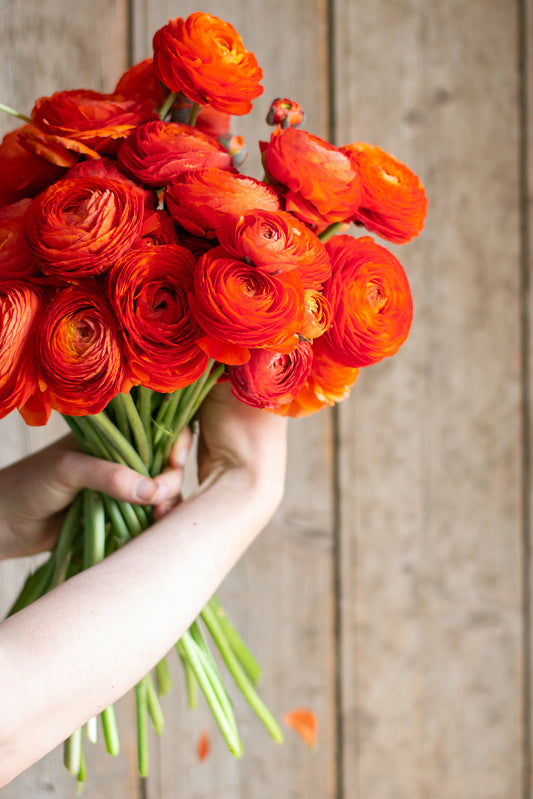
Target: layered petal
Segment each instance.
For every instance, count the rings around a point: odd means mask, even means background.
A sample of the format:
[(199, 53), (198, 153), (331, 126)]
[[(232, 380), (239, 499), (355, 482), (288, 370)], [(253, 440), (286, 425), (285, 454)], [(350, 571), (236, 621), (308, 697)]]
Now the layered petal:
[(332, 308), (332, 325), (323, 338), (323, 347), (329, 358), (350, 367), (368, 366), (394, 354), (407, 338), (413, 315), (413, 305), (408, 279), (402, 266), (396, 257), (383, 247), (375, 243), (371, 237), (353, 238), (347, 234), (331, 238), (326, 245), (333, 264), (333, 274), (323, 290)]
[(233, 394), (242, 402), (253, 407), (275, 410), (290, 403), (305, 383), (309, 374), (313, 357), (311, 343), (302, 340), (290, 353), (282, 353), (266, 349), (252, 350), (250, 360), (245, 364), (228, 368)]
[(117, 181), (109, 179), (76, 177), (59, 181), (33, 200), (25, 215), (25, 236), (29, 248), (41, 265), (44, 272), (65, 280), (77, 280), (104, 272), (136, 242), (142, 228), (144, 196), (142, 191), (128, 181)]
[(72, 286), (60, 291), (45, 311), (39, 330), (37, 352), (41, 381), (46, 385), (52, 407), (63, 414), (82, 415), (99, 413), (117, 393), (131, 388), (132, 383), (125, 379), (125, 360), (121, 335), (111, 307), (104, 293), (94, 284), (87, 282), (83, 287)]
[(165, 203), (169, 212), (179, 224), (194, 235), (214, 238), (224, 218), (229, 215), (239, 217), (251, 208), (275, 211), (280, 207), (279, 199), (276, 193), (262, 182), (249, 177), (218, 169), (197, 169), (182, 174), (179, 178), (169, 185), (165, 193)]
[(156, 120), (137, 127), (125, 141), (119, 151), (118, 158), (122, 168), (142, 182), (151, 186), (164, 186), (178, 177), (182, 173), (195, 168), (209, 168), (228, 169), (232, 168), (232, 158), (225, 148), (211, 136), (186, 124), (181, 124)]
[(419, 234), (424, 226), (428, 203), (426, 192), (418, 176), (400, 160), (375, 145), (358, 142), (338, 148), (348, 157), (360, 176), (362, 192), (361, 203), (354, 216), (354, 221), (358, 222), (371, 231), (390, 241), (401, 244), (409, 241)]
[(183, 19), (179, 17), (157, 31), (153, 38), (154, 66), (157, 74), (164, 84), (174, 92), (181, 91), (192, 101), (201, 105), (210, 105), (216, 110), (233, 114), (247, 114), (251, 109), (253, 100), (263, 92), (261, 85), (262, 72), (253, 53), (246, 50), (239, 34), (231, 24), (209, 14), (196, 12)]
[(118, 320), (124, 335), (128, 357), (128, 366), (134, 381), (159, 392), (171, 392), (194, 382), (205, 370), (208, 364), (208, 355), (196, 344), (203, 332), (190, 310), (189, 295), (193, 290), (195, 261), (190, 252), (179, 245), (152, 245), (132, 250), (115, 265), (108, 275), (108, 290)]
[(348, 157), (331, 144), (305, 131), (290, 127), (283, 129), (279, 126), (273, 131), (270, 141), (264, 148), (263, 159), (269, 178), (285, 188), (284, 194), (286, 210), (292, 212), (306, 223), (320, 231), (330, 224), (351, 218), (360, 204), (361, 190), (359, 178)]
[(305, 286), (319, 288), (331, 276), (331, 263), (325, 247), (315, 234), (302, 222), (290, 213), (279, 211), (274, 212), (256, 209), (246, 212), (239, 217), (231, 216), (222, 219), (217, 231), (218, 240), (234, 257), (250, 260), (256, 267), (273, 274), (281, 272), (296, 270)]

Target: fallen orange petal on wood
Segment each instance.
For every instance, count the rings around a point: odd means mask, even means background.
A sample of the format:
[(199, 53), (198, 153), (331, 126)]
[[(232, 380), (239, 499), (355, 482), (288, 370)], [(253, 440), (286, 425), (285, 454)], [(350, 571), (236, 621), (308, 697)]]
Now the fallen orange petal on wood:
[(210, 752), (211, 747), (209, 735), (207, 731), (203, 731), (200, 736), (197, 745), (197, 753), (198, 759), (202, 762), (207, 758)]
[(316, 745), (318, 736), (318, 720), (314, 712), (307, 708), (295, 708), (285, 714), (283, 722), (294, 729), (302, 738), (309, 747), (313, 749)]

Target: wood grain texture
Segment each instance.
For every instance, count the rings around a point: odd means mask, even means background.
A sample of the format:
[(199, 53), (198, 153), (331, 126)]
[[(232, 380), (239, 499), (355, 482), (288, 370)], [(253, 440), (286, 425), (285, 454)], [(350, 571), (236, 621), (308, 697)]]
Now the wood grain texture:
[(339, 408), (340, 454), (344, 748), (344, 796), (371, 799), (408, 798), (501, 799), (522, 796), (522, 681), (524, 654), (522, 641), (520, 279), (517, 42), (516, 8), (494, 2), (429, 4), (417, 1), (373, 3), (336, 2), (335, 43), (336, 124), (338, 144), (357, 139), (377, 143), (411, 165), (427, 185), (430, 202), (428, 226), (421, 239), (397, 251), (410, 276), (415, 302), (415, 319), (410, 339), (394, 360), (363, 371), (351, 400)]

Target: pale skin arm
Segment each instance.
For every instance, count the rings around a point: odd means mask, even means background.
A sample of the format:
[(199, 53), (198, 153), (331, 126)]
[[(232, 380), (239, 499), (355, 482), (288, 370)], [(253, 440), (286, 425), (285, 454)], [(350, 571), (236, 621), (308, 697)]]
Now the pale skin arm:
[(270, 519), (282, 498), (285, 466), (286, 420), (245, 406), (233, 399), (225, 385), (216, 388), (202, 422), (203, 435), (199, 447), (200, 490), (160, 519), (149, 530), (98, 565), (64, 583), (37, 602), (0, 624), (0, 787), (61, 742), (85, 721), (124, 694), (167, 652), (188, 627), (237, 560)]

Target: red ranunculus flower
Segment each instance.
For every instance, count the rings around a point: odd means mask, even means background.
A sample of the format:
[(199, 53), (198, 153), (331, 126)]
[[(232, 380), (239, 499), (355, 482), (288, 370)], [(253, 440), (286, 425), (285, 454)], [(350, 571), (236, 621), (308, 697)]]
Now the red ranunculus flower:
[(305, 131), (290, 127), (284, 130), (280, 126), (273, 131), (270, 142), (264, 147), (263, 158), (268, 175), (271, 180), (286, 187), (285, 194), (286, 210), (293, 213), (305, 222), (320, 231), (330, 224), (351, 218), (360, 204), (361, 192), (359, 178), (347, 157), (331, 144)]
[(359, 369), (345, 366), (329, 359), (325, 353), (322, 345), (323, 338), (313, 342), (313, 359), (310, 372), (306, 381), (298, 393), (290, 403), (274, 410), (281, 415), (295, 417), (302, 417), (317, 412), (326, 406), (332, 406), (348, 397), (352, 387), (358, 377)]
[(192, 310), (206, 334), (200, 345), (216, 360), (231, 364), (245, 363), (250, 357), (249, 348), (260, 348), (264, 347), (286, 351), (293, 349), (297, 341), (296, 335), (304, 313), (304, 290), (300, 280), (290, 272), (272, 276), (244, 262), (235, 260), (220, 246), (204, 254), (198, 261), (195, 272), (195, 293), (190, 298)]
[(360, 176), (362, 191), (361, 203), (354, 216), (354, 221), (361, 223), (369, 230), (390, 241), (398, 243), (405, 243), (419, 234), (423, 228), (428, 204), (426, 192), (419, 178), (403, 163), (379, 147), (374, 145), (357, 142), (339, 148), (350, 160)]
[[(197, 115), (195, 124), (195, 128), (211, 135), (218, 139), (230, 134), (231, 126), (231, 115), (227, 113), (215, 110), (212, 106), (202, 106)], [(171, 109), (170, 118), (174, 122), (188, 125), (194, 103), (181, 92), (178, 92)]]
[(280, 353), (266, 349), (252, 350), (250, 359), (247, 363), (229, 368), (229, 375), (234, 395), (245, 404), (258, 408), (277, 409), (290, 403), (305, 383), (310, 371), (313, 357), (311, 343), (301, 340), (291, 353)]
[(64, 280), (75, 280), (104, 272), (123, 254), (132, 246), (139, 237), (143, 219), (143, 192), (130, 182), (96, 178), (74, 178), (59, 181), (33, 200), (26, 213), (25, 220), (25, 237), (30, 249), (42, 266), (43, 271)]
[(217, 233), (220, 242), (231, 254), (240, 259), (248, 259), (258, 268), (271, 273), (296, 270), (305, 286), (319, 288), (331, 276), (331, 263), (324, 245), (306, 225), (290, 213), (280, 211), (274, 212), (255, 209), (246, 212), (240, 217), (229, 216), (221, 220)]
[(63, 176), (70, 165), (58, 166), (41, 156), (28, 151), (21, 142), (21, 134), (34, 126), (24, 125), (5, 135), (0, 145), (0, 206), (13, 203), (21, 199), (34, 196)]
[(260, 84), (263, 74), (253, 53), (246, 50), (240, 36), (232, 25), (214, 16), (201, 12), (195, 12), (185, 19), (177, 18), (156, 32), (153, 39), (154, 65), (156, 72), (164, 84), (174, 92), (181, 91), (191, 100), (201, 105), (210, 105), (216, 110), (238, 115), (247, 114), (251, 109), (253, 100), (264, 91)]
[(275, 211), (279, 209), (279, 199), (275, 192), (263, 183), (253, 178), (218, 169), (199, 169), (184, 173), (175, 181), (169, 185), (165, 193), (165, 202), (169, 212), (181, 225), (194, 235), (214, 238), (217, 229), (226, 215), (240, 216), (251, 208)]
[(38, 388), (38, 380), (35, 353), (35, 334), (44, 308), (44, 295), (41, 289), (24, 282), (16, 280), (2, 281), (0, 283), (0, 418), (10, 413), (14, 408), (21, 407)]
[(145, 214), (138, 242), (135, 246), (140, 247), (155, 245), (171, 244), (176, 245), (180, 243), (173, 219), (163, 210), (159, 209)]
[(277, 98), (272, 103), (268, 112), (266, 119), (267, 124), (273, 126), (279, 125), (283, 128), (291, 126), (298, 127), (302, 125), (305, 119), (305, 115), (301, 107), (298, 103), (287, 98)]
[(32, 111), (32, 121), (42, 131), (75, 140), (93, 149), (102, 155), (114, 156), (123, 139), (137, 126), (157, 117), (151, 104), (110, 94), (103, 94), (88, 90), (59, 91), (48, 97), (42, 97), (37, 100)]
[(153, 108), (157, 109), (162, 106), (168, 94), (168, 91), (158, 78), (154, 69), (153, 58), (149, 57), (131, 67), (123, 73), (115, 87), (113, 94), (150, 103)]
[(125, 140), (118, 153), (118, 160), (123, 168), (145, 184), (153, 186), (163, 186), (176, 179), (182, 172), (201, 167), (206, 168), (232, 169), (232, 158), (225, 148), (212, 137), (188, 125), (156, 120), (140, 126)]
[(38, 275), (40, 271), (39, 266), (33, 255), (28, 248), (23, 233), (23, 223), (24, 215), (31, 202), (31, 199), (24, 199), (14, 203), (0, 208), (0, 280), (30, 277)]
[(59, 292), (44, 313), (38, 334), (37, 357), (42, 381), (46, 384), (51, 406), (60, 413), (74, 415), (98, 414), (118, 392), (131, 389), (132, 382), (125, 379), (122, 338), (112, 309), (105, 295), (96, 285), (87, 282), (82, 286), (70, 286)]
[(332, 237), (326, 244), (333, 266), (333, 274), (323, 290), (331, 305), (333, 318), (332, 326), (323, 336), (323, 345), (326, 356), (346, 366), (356, 367), (367, 366), (395, 353), (407, 337), (413, 316), (413, 304), (409, 285), (404, 269), (396, 257), (369, 237), (356, 238), (346, 235)]
[(188, 296), (193, 290), (195, 261), (190, 252), (178, 245), (161, 245), (134, 249), (120, 260), (108, 275), (109, 295), (125, 337), (129, 366), (136, 382), (160, 392), (170, 392), (193, 383), (205, 370), (208, 364), (208, 357), (196, 342), (204, 334), (190, 310)]
[(144, 200), (144, 205), (148, 212), (156, 209), (158, 205), (158, 201), (157, 192), (153, 189), (144, 188), (139, 185), (121, 172), (118, 167), (117, 161), (104, 157), (100, 158), (93, 160), (80, 161), (71, 169), (66, 173), (65, 178), (99, 178), (107, 180), (123, 182), (137, 191), (142, 192)]

